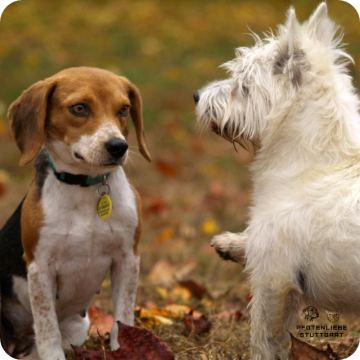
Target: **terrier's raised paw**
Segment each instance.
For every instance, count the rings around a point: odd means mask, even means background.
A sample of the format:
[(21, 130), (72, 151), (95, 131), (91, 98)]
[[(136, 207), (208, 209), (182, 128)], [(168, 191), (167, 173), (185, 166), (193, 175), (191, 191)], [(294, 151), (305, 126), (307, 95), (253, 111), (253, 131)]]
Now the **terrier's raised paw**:
[(240, 263), (245, 266), (245, 243), (247, 236), (243, 233), (236, 234), (228, 232), (221, 234), (216, 236), (212, 239), (211, 246), (213, 246), (221, 258), (225, 260), (229, 260)]

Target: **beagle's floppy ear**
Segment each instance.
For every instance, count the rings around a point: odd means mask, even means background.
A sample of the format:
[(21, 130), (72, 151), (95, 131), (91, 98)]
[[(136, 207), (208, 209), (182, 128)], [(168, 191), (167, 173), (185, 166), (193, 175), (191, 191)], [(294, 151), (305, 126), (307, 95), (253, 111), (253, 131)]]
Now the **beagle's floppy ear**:
[(49, 96), (55, 88), (55, 83), (48, 81), (39, 81), (23, 92), (21, 96), (15, 101), (11, 105), (8, 111), (8, 117), (10, 121), (10, 126), (16, 142), (21, 152), (21, 156), (19, 164), (22, 166), (33, 160), (37, 156), (40, 151), (44, 141), (46, 116), (48, 100)]
[(129, 98), (131, 103), (130, 110), (131, 117), (135, 127), (136, 133), (139, 149), (141, 153), (147, 161), (151, 162), (151, 156), (147, 148), (143, 126), (142, 107), (142, 103), (141, 99), (140, 94), (136, 86), (129, 82), (128, 84), (129, 88)]

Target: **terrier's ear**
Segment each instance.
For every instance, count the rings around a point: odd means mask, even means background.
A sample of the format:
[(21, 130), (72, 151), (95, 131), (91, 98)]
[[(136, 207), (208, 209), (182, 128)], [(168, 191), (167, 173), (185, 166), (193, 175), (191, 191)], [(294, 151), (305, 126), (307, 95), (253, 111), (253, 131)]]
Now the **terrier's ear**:
[(290, 7), (287, 14), (287, 19), (285, 27), (286, 27), (287, 33), (288, 49), (290, 56), (299, 46), (300, 38), (300, 25), (296, 17), (296, 15), (294, 7)]
[(283, 34), (279, 39), (279, 54), (275, 60), (274, 69), (274, 74), (286, 74), (289, 78), (292, 84), (297, 88), (299, 88), (302, 82), (302, 71), (304, 70), (305, 54), (301, 49), (300, 44), (301, 26), (297, 20), (294, 7), (290, 7), (287, 16), (285, 27), (283, 27)]
[(330, 311), (331, 310), (325, 309), (325, 313), (328, 314)]
[(338, 310), (337, 308), (337, 312), (340, 316), (342, 312), (342, 310), (340, 307)]
[(310, 36), (326, 45), (326, 46), (331, 45), (336, 31), (336, 25), (329, 19), (327, 6), (325, 2), (322, 2), (310, 17), (306, 25), (307, 25), (308, 32)]

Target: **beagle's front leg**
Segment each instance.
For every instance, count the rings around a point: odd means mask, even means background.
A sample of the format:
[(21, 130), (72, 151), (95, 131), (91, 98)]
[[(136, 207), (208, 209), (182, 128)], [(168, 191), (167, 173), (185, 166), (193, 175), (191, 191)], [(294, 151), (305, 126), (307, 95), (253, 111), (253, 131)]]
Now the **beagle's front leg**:
[(117, 340), (118, 334), (118, 326), (116, 321), (120, 320), (121, 322), (131, 326), (134, 326), (134, 308), (139, 274), (140, 262), (140, 256), (136, 255), (132, 249), (127, 252), (123, 252), (121, 256), (113, 261), (111, 268), (111, 279), (112, 293), (114, 312), (114, 324), (111, 333), (110, 342), (112, 351), (120, 347)]
[(59, 328), (58, 321), (55, 309), (55, 304), (56, 282), (51, 276), (48, 270), (47, 264), (39, 264), (34, 261), (28, 266), (28, 282), (31, 306), (34, 319), (34, 326), (36, 338), (36, 346), (39, 360), (66, 360), (62, 346), (62, 338)]

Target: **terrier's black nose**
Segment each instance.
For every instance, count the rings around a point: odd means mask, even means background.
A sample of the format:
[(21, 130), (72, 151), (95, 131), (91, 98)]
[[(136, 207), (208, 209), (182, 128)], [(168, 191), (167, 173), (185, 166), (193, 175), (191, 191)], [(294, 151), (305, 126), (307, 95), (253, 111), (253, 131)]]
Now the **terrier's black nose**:
[(119, 159), (125, 154), (128, 148), (128, 145), (126, 141), (121, 139), (112, 139), (105, 143), (105, 146), (109, 154), (111, 154), (114, 158)]
[(198, 102), (199, 102), (200, 98), (200, 92), (198, 91), (196, 91), (193, 95), (194, 100), (195, 104), (196, 106)]

